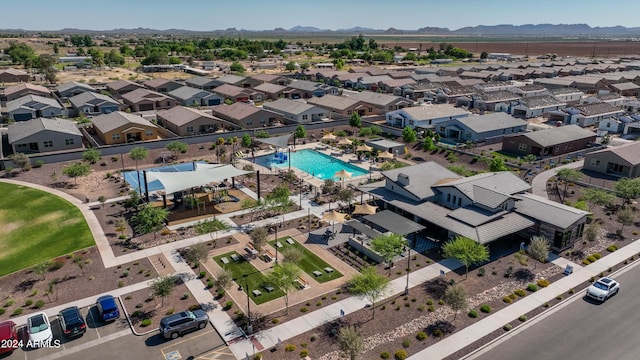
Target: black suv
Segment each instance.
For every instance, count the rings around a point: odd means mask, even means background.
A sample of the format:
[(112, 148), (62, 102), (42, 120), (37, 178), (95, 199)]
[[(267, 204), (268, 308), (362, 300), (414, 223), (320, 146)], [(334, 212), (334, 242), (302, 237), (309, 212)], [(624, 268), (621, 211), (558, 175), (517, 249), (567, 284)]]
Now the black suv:
[(83, 335), (86, 331), (86, 324), (78, 308), (74, 306), (61, 310), (57, 317), (65, 337), (69, 338)]
[(160, 332), (164, 338), (169, 338), (174, 339), (184, 333), (192, 330), (205, 328), (209, 319), (207, 313), (201, 310), (195, 310), (193, 311), (186, 311), (168, 316), (162, 319), (160, 323)]

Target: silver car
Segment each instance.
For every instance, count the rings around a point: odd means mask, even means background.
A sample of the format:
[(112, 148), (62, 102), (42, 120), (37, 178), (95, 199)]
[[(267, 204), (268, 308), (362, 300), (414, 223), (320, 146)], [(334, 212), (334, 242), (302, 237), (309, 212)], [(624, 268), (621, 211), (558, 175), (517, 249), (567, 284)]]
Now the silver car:
[(587, 290), (586, 295), (594, 299), (604, 302), (610, 297), (617, 294), (620, 290), (620, 286), (618, 282), (612, 279), (607, 277), (603, 277), (591, 285)]
[(185, 333), (193, 330), (205, 328), (209, 320), (207, 313), (201, 310), (195, 310), (193, 311), (186, 311), (171, 315), (166, 317), (161, 320), (159, 330), (163, 337), (167, 339), (174, 339)]

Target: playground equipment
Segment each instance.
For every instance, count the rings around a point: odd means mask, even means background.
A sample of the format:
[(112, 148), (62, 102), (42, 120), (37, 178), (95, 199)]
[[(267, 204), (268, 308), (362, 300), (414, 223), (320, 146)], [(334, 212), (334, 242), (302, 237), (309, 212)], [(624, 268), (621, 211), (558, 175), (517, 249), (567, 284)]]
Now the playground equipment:
[(285, 163), (288, 159), (288, 155), (284, 152), (282, 150), (278, 150), (274, 153), (273, 157), (273, 161), (276, 163), (281, 164)]

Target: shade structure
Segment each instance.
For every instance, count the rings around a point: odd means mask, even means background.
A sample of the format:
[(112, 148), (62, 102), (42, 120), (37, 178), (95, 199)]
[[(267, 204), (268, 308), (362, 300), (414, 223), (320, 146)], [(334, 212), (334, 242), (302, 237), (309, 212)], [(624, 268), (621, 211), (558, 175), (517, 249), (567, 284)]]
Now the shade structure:
[(336, 140), (336, 135), (335, 135), (331, 133), (329, 133), (325, 134), (322, 138), (322, 140), (328, 140), (332, 141)]
[(195, 187), (206, 185), (213, 182), (219, 182), (223, 180), (250, 173), (251, 171), (240, 170), (231, 165), (211, 164), (196, 164), (196, 171), (166, 172), (147, 172), (147, 181), (159, 180), (167, 193), (173, 193), (189, 189)]
[(378, 208), (377, 206), (373, 206), (366, 203), (359, 205), (355, 205), (355, 208), (352, 214), (357, 214), (370, 215), (375, 214)]
[(357, 145), (356, 151), (359, 152), (371, 152), (373, 150), (372, 147), (369, 146), (365, 144), (363, 144), (358, 146)]
[(343, 223), (347, 214), (344, 214), (333, 210), (323, 213), (322, 221), (328, 221), (332, 222), (333, 230), (335, 233), (335, 224), (336, 222)]
[(387, 159), (393, 159), (394, 157), (394, 155), (386, 151), (381, 151), (377, 156), (378, 158)]
[(345, 179), (350, 178), (352, 177), (352, 173), (349, 172), (344, 169), (342, 169), (334, 174), (334, 177), (344, 180)]
[(347, 146), (352, 144), (352, 141), (351, 140), (347, 138), (344, 138), (342, 139), (336, 144), (341, 145), (347, 145)]

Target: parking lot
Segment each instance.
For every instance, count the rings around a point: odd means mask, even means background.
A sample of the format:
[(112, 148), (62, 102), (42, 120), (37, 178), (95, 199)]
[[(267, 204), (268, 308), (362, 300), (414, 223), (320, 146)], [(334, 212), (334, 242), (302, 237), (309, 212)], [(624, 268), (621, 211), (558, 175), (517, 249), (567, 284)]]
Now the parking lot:
[[(167, 340), (161, 337), (156, 326), (152, 325), (149, 335), (134, 335), (124, 316), (114, 322), (105, 324), (100, 320), (96, 306), (92, 306), (79, 309), (87, 324), (86, 334), (72, 339), (67, 339), (63, 336), (61, 327), (56, 315), (50, 317), (51, 326), (54, 340), (51, 347), (32, 349), (18, 349), (8, 356), (0, 356), (0, 359), (12, 360), (17, 359), (31, 360), (78, 359), (125, 359), (130, 358), (155, 360), (159, 359), (172, 360), (187, 359), (230, 360), (235, 358), (216, 331), (210, 324), (204, 329), (193, 332), (173, 340)], [(28, 338), (25, 324), (19, 324), (19, 335), (25, 342)]]

